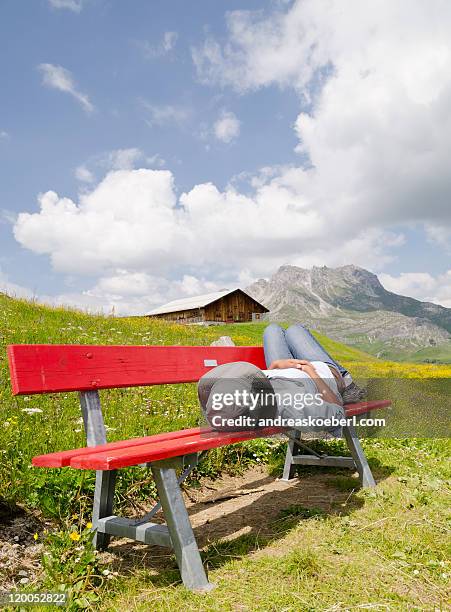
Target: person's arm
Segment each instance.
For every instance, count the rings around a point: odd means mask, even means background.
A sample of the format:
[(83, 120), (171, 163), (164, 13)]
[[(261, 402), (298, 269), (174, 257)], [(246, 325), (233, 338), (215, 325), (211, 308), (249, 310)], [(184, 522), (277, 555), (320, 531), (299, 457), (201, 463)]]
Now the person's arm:
[(314, 381), (317, 388), (322, 397), (324, 402), (337, 404), (339, 405), (343, 405), (343, 401), (341, 397), (334, 394), (333, 392), (327, 384), (318, 374), (314, 375), (313, 374), (309, 374)]
[(292, 368), (303, 369), (300, 367), (304, 360), (300, 360), (292, 358), (293, 359), (282, 359), (273, 361), (270, 365), (268, 369), (283, 369)]
[(325, 402), (343, 405), (342, 399), (334, 394), (327, 384), (319, 375), (312, 364), (308, 360), (290, 359), (283, 359), (275, 361), (270, 364), (269, 369), (277, 369), (294, 368), (299, 369), (305, 372), (313, 379), (318, 390)]
[(314, 381), (317, 388), (323, 399), (323, 401), (340, 405), (344, 405), (341, 396), (335, 395), (328, 385), (324, 380), (318, 373), (314, 367), (311, 363), (305, 360), (298, 360), (301, 369), (309, 375)]

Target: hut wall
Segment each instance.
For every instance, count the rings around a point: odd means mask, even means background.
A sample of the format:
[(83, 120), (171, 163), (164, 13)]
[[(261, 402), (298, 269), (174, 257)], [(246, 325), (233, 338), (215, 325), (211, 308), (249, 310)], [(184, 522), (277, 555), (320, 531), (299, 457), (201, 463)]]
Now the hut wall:
[(194, 323), (206, 321), (223, 322), (246, 322), (258, 319), (267, 311), (263, 306), (239, 290), (223, 297), (211, 304), (204, 307), (159, 314), (150, 316), (170, 321), (181, 323)]
[(205, 320), (210, 321), (240, 322), (253, 321), (253, 313), (262, 313), (266, 311), (262, 306), (241, 292), (235, 292), (224, 297), (205, 307)]

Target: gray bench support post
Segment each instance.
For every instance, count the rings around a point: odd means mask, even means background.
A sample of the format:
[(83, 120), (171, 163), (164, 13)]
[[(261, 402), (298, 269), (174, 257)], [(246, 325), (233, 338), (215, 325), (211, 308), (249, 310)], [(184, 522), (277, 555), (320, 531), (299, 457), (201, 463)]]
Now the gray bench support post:
[(294, 457), (300, 453), (300, 449), (294, 440), (300, 440), (300, 431), (294, 430), (290, 432), (290, 437), (288, 441), (287, 449), (285, 458), (285, 462), (283, 472), (282, 480), (286, 481), (290, 480), (295, 477), (296, 471), (296, 466), (293, 461)]
[[(93, 391), (80, 392), (80, 401), (87, 441), (87, 446), (91, 447), (107, 443), (106, 432), (102, 412), (99, 394), (97, 390)], [(112, 515), (116, 474), (116, 470), (110, 471), (96, 471), (96, 479), (92, 519), (93, 529), (97, 528), (99, 519)], [(109, 542), (110, 536), (105, 533), (96, 532), (93, 542), (96, 549), (102, 549), (107, 547)]]
[(157, 488), (159, 497), (183, 582), (188, 589), (196, 591), (208, 591), (215, 587), (208, 580), (206, 575), (187, 511), (177, 479), (175, 468), (159, 468), (152, 466), (152, 472)]
[(343, 427), (343, 434), (346, 440), (349, 449), (352, 455), (360, 477), (362, 487), (375, 487), (376, 483), (357, 435), (354, 425), (353, 424)]
[(301, 447), (309, 451), (308, 447), (300, 442), (300, 432), (296, 431), (288, 432), (290, 436), (286, 453), (282, 480), (288, 481), (295, 476), (296, 466), (300, 465), (352, 468), (357, 469), (359, 474), (362, 487), (374, 487), (376, 484), (364, 452), (357, 435), (354, 425), (343, 426), (343, 434), (352, 457), (343, 457), (322, 455), (310, 450), (312, 455), (301, 454)]

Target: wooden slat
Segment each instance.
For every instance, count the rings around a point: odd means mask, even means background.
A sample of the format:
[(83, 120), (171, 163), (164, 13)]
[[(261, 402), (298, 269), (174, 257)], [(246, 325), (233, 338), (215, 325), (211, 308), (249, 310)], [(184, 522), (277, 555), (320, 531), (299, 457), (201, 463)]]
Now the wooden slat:
[(139, 445), (139, 446), (81, 455), (73, 457), (70, 462), (71, 467), (79, 469), (112, 470), (148, 462), (152, 462), (228, 445), (260, 437), (268, 436), (285, 431), (282, 427), (267, 427), (259, 430), (255, 429), (247, 431), (231, 432), (210, 431), (209, 433), (201, 432), (180, 439)]
[(70, 460), (76, 456), (92, 454), (109, 450), (115, 450), (128, 448), (150, 443), (154, 443), (183, 438), (195, 434), (200, 434), (201, 428), (198, 427), (189, 429), (159, 434), (138, 438), (133, 438), (91, 447), (86, 447), (51, 453), (34, 457), (31, 464), (36, 467), (46, 467), (57, 468), (70, 466)]
[[(84, 391), (98, 389), (128, 387), (187, 382), (197, 382), (202, 375), (216, 365), (238, 361), (249, 362), (264, 370), (265, 366), (263, 347), (159, 346), (100, 346), (78, 345), (9, 345), (8, 353), (12, 385), (14, 395), (70, 391)], [(208, 360), (208, 366), (205, 365), (204, 360)]]
[(346, 416), (350, 417), (359, 415), (364, 414), (373, 410), (378, 409), (386, 408), (391, 406), (391, 401), (387, 400), (376, 400), (374, 401), (363, 402), (345, 405)]

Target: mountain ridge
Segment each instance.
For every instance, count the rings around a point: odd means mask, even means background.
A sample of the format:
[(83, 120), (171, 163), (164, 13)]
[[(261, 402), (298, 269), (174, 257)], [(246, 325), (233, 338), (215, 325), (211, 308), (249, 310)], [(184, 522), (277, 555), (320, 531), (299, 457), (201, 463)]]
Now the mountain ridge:
[(451, 347), (451, 309), (429, 302), (424, 302), (386, 290), (381, 283), (376, 274), (355, 265), (348, 265), (336, 268), (314, 266), (310, 269), (289, 265), (283, 265), (268, 279), (259, 279), (244, 289), (253, 297), (270, 309), (268, 319), (282, 321), (300, 320), (340, 341), (348, 343), (381, 356), (388, 356), (395, 349), (402, 352), (437, 346), (449, 342)]

